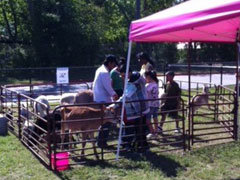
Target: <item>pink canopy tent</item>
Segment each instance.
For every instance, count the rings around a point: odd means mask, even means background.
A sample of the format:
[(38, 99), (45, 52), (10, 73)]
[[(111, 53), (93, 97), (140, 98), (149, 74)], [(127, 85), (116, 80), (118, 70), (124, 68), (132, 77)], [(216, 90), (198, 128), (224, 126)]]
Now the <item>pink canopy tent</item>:
[[(240, 0), (190, 0), (188, 1), (167, 9), (141, 19), (132, 22), (130, 27), (129, 36), (129, 46), (127, 60), (127, 68), (125, 78), (125, 86), (126, 88), (130, 59), (132, 42), (210, 42), (231, 43), (235, 43), (239, 41), (240, 15)], [(120, 147), (123, 118), (123, 111), (125, 104), (125, 98), (123, 98), (123, 102), (121, 118), (122, 122), (120, 127), (117, 154), (116, 159), (118, 159)], [(190, 100), (190, 88), (191, 90), (190, 67), (189, 69), (189, 102)], [(236, 84), (238, 87), (238, 80)], [(190, 66), (190, 60), (189, 62), (189, 68)], [(238, 70), (237, 75), (238, 77)]]
[(196, 41), (201, 42), (221, 42), (232, 43), (236, 42), (236, 38), (240, 25), (240, 0), (191, 0), (186, 2), (185, 2), (168, 9), (159, 12), (141, 19), (132, 22), (131, 24), (129, 37), (130, 41), (141, 42), (192, 42)]

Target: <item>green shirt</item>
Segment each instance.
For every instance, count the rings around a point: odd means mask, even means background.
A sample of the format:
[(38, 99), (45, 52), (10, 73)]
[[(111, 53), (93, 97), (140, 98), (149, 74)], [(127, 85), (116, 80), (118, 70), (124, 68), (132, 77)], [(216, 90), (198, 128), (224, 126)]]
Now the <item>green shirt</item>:
[(123, 88), (123, 79), (121, 77), (119, 72), (115, 69), (114, 69), (110, 72), (110, 76), (112, 80), (113, 88), (115, 90), (122, 90)]

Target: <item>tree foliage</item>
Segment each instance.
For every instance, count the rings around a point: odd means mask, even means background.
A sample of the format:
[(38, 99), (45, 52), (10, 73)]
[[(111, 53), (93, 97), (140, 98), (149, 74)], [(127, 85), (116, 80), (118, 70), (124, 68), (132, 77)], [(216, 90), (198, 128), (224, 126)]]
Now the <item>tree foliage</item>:
[[(112, 53), (118, 56), (126, 56), (128, 44), (128, 32), (131, 21), (136, 19), (136, 0), (2, 0), (0, 3), (0, 63), (2, 67), (63, 66), (82, 66), (100, 64), (106, 54)], [(158, 63), (175, 63), (179, 61), (185, 62), (186, 53), (177, 50), (176, 44), (158, 44), (148, 43), (142, 44), (140, 43), (137, 50), (135, 43), (133, 47), (133, 54), (138, 53), (135, 51), (144, 51), (150, 54), (154, 61)], [(201, 49), (195, 51), (195, 58), (202, 61), (228, 61), (234, 59), (233, 47), (229, 45), (200, 44)], [(141, 7), (140, 16), (143, 17), (164, 9), (181, 2), (180, 0), (140, 0)]]

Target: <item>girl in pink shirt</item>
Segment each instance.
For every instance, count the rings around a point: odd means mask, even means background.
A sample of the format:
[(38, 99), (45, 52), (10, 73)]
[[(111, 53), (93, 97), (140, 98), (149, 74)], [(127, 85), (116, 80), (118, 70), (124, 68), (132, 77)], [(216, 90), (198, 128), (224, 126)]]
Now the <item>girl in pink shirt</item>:
[[(150, 111), (147, 116), (147, 124), (150, 131), (150, 134), (146, 137), (150, 138), (156, 134), (157, 134), (158, 126), (158, 115), (159, 105), (159, 100), (150, 100), (149, 103)], [(148, 71), (146, 72), (145, 73), (146, 83), (147, 99), (158, 99), (159, 94), (158, 87), (158, 81), (156, 71)], [(154, 122), (154, 129), (151, 122), (151, 118), (153, 118)]]

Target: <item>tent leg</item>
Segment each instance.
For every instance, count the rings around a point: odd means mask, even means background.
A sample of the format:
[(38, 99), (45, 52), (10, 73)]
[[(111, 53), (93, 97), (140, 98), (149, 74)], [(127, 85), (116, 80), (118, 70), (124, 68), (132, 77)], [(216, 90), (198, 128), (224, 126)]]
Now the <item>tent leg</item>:
[(189, 135), (188, 140), (188, 150), (191, 150), (191, 139), (193, 142), (192, 135), (193, 137), (193, 133), (191, 133), (192, 129), (193, 122), (192, 119), (190, 111), (191, 111), (191, 102), (190, 104), (191, 100), (191, 52), (192, 44), (190, 41), (188, 44), (188, 54), (187, 58), (188, 64), (188, 115), (187, 113), (188, 119), (188, 137)]
[(238, 118), (239, 112), (239, 97), (238, 99), (239, 95), (239, 73), (240, 57), (240, 43), (237, 43), (237, 54), (236, 75), (236, 94), (235, 109), (236, 109), (235, 112), (235, 116), (234, 120), (235, 118), (234, 127), (234, 139), (237, 140), (238, 140), (239, 134), (240, 132), (238, 128), (239, 120), (239, 116)]
[(117, 149), (116, 160), (120, 159), (119, 158), (120, 147), (122, 135), (122, 128), (124, 121), (123, 123), (124, 111), (125, 106), (126, 98), (124, 94), (125, 94), (127, 85), (128, 77), (130, 63), (131, 51), (132, 45), (132, 41), (130, 41), (129, 44), (127, 59), (127, 64), (125, 76), (124, 85), (123, 97), (122, 104), (121, 115), (121, 119), (119, 131), (118, 144)]

